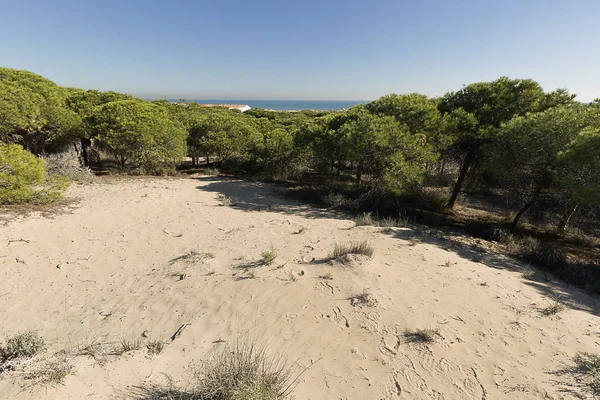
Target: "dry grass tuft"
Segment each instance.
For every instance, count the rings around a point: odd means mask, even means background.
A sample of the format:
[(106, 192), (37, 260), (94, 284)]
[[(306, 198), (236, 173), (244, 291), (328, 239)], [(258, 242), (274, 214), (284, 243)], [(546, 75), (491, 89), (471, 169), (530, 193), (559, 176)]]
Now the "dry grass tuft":
[(375, 307), (378, 303), (377, 299), (370, 293), (364, 290), (362, 293), (354, 295), (349, 298), (351, 305), (357, 307), (364, 306), (371, 307)]
[(233, 203), (232, 198), (228, 196), (224, 195), (222, 195), (218, 198), (221, 200), (221, 206), (226, 207), (228, 207), (232, 205)]
[(331, 259), (335, 259), (343, 262), (347, 261), (345, 256), (353, 254), (356, 255), (363, 255), (371, 258), (374, 253), (374, 248), (366, 241), (356, 241), (351, 243), (338, 244), (336, 243), (333, 250), (329, 256)]
[(203, 252), (193, 249), (188, 252), (182, 255), (172, 259), (169, 261), (170, 265), (177, 263), (193, 264), (208, 259), (212, 259), (215, 257), (213, 253), (207, 252)]
[(589, 385), (595, 393), (600, 393), (600, 355), (583, 352), (577, 354), (575, 358), (575, 362), (579, 373), (587, 378)]
[(523, 279), (532, 280), (534, 279), (536, 275), (536, 271), (532, 269), (527, 269), (523, 271), (521, 275)]
[(44, 338), (34, 331), (25, 331), (27, 332), (17, 334), (11, 337), (8, 337), (4, 346), (0, 346), (0, 363), (3, 363), (12, 359), (33, 357), (35, 355), (47, 349)]
[(220, 174), (220, 170), (216, 168), (208, 167), (203, 170), (205, 175), (213, 176), (217, 176)]
[(327, 280), (332, 280), (333, 278), (333, 276), (331, 272), (326, 272), (328, 273), (318, 276), (318, 279)]
[(120, 340), (118, 344), (114, 347), (113, 352), (114, 355), (121, 355), (131, 351), (138, 350), (142, 347), (142, 341), (139, 339), (130, 339), (125, 337)]
[(355, 226), (369, 226), (374, 224), (374, 220), (373, 219), (371, 213), (363, 213), (361, 216), (354, 220), (355, 224)]
[(147, 342), (146, 347), (147, 349), (149, 354), (157, 355), (161, 353), (164, 348), (165, 344), (162, 340), (157, 339), (155, 340), (151, 340), (148, 344)]
[(424, 329), (410, 330), (406, 330), (404, 333), (404, 337), (407, 342), (414, 343), (422, 343), (427, 344), (434, 343), (439, 335), (439, 329), (425, 328)]
[(554, 301), (553, 303), (545, 307), (540, 310), (541, 314), (545, 316), (552, 316), (560, 313), (566, 310), (566, 307), (562, 302), (558, 301)]
[(192, 382), (184, 389), (177, 388), (171, 381), (166, 387), (154, 386), (139, 389), (135, 396), (139, 400), (282, 400), (291, 399), (299, 377), (293, 377), (291, 368), (287, 364), (286, 360), (282, 356), (269, 357), (265, 346), (257, 345), (256, 342), (241, 341), (232, 346), (227, 345), (215, 351), (207, 361), (200, 363), (192, 368)]

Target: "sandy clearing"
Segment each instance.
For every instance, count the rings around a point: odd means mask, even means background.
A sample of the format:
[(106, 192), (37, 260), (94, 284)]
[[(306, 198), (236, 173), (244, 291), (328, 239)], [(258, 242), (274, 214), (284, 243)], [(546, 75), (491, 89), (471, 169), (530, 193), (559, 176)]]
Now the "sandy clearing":
[[(374, 227), (355, 227), (346, 217), (283, 199), (275, 186), (232, 179), (198, 177), (187, 179), (126, 179), (70, 188), (67, 196), (80, 199), (73, 211), (50, 218), (31, 215), (15, 218), (0, 228), (0, 334), (8, 335), (28, 329), (38, 330), (57, 349), (69, 349), (92, 340), (117, 341), (122, 337), (137, 338), (146, 330), (152, 338), (168, 339), (183, 323), (190, 325), (156, 357), (141, 350), (129, 353), (101, 365), (88, 357), (76, 357), (76, 374), (68, 377), (64, 386), (53, 388), (24, 388), (20, 382), (0, 379), (0, 399), (129, 399), (132, 385), (164, 381), (164, 373), (184, 383), (189, 362), (202, 359), (213, 348), (247, 333), (268, 343), (271, 351), (285, 353), (299, 370), (317, 361), (303, 376), (295, 394), (298, 399), (565, 399), (586, 394), (565, 371), (578, 351), (599, 352), (598, 301), (570, 287), (523, 280), (516, 262), (489, 254), (485, 263), (474, 262), (465, 249), (447, 249), (444, 241), (424, 237), (412, 246), (413, 230), (397, 228), (389, 235)], [(375, 248), (374, 258), (346, 267), (325, 262), (335, 243), (367, 239)], [(430, 346), (405, 343), (403, 331), (427, 327), (439, 329), (438, 341)], [(558, 291), (572, 306), (558, 316), (542, 317), (538, 308), (548, 305), (551, 291)], [(348, 298), (366, 290), (378, 300), (374, 307), (353, 307)], [(273, 247), (279, 254), (274, 266), (255, 266), (263, 251)], [(191, 250), (214, 254), (214, 259), (170, 262)], [(221, 207), (220, 194), (233, 198), (232, 207)], [(317, 278), (330, 271), (332, 281)], [(251, 270), (256, 278), (245, 279)]]

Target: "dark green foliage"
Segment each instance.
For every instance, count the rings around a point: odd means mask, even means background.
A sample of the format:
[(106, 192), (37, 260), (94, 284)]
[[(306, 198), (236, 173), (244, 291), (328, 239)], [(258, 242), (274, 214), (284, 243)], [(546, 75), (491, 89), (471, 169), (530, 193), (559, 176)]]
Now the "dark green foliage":
[(113, 102), (97, 107), (89, 119), (89, 123), (94, 134), (97, 138), (98, 145), (115, 156), (121, 167), (125, 167), (126, 163), (141, 168), (144, 172), (152, 174), (161, 174), (174, 170), (175, 166), (181, 162), (186, 152), (185, 131), (171, 120), (166, 112), (160, 107), (143, 100), (123, 100)]
[(62, 148), (71, 140), (82, 134), (81, 127), (81, 118), (65, 106), (66, 91), (52, 82), (40, 76), (30, 72), (0, 67), (0, 141), (20, 144), (37, 155), (44, 150), (54, 150)]

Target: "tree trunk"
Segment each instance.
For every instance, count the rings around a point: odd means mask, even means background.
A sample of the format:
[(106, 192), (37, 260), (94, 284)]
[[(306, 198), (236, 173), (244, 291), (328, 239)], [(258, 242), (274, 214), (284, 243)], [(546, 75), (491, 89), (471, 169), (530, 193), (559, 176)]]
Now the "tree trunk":
[(84, 166), (87, 167), (89, 166), (89, 159), (87, 149), (90, 143), (91, 143), (90, 139), (82, 138), (81, 141), (81, 146), (83, 162)]
[(511, 225), (510, 232), (513, 233), (516, 229), (521, 218), (530, 208), (537, 200), (544, 187), (544, 183), (543, 182), (538, 185), (538, 187), (532, 197), (519, 211), (515, 216)]
[(446, 206), (446, 207), (451, 209), (453, 208), (460, 193), (462, 186), (474, 157), (474, 151), (468, 151), (464, 158), (460, 169), (459, 176), (454, 186), (452, 194)]
[(575, 214), (578, 208), (579, 204), (576, 204), (571, 210), (564, 215), (559, 224), (558, 228), (559, 234), (564, 235), (574, 214)]
[(210, 159), (208, 155), (206, 157), (206, 162), (207, 166), (210, 166)]
[(360, 162), (357, 167), (356, 178), (355, 182), (357, 190), (360, 187), (362, 175), (362, 162)]
[(338, 158), (337, 163), (337, 173), (336, 173), (339, 178), (341, 171), (341, 166), (342, 162), (341, 158)]

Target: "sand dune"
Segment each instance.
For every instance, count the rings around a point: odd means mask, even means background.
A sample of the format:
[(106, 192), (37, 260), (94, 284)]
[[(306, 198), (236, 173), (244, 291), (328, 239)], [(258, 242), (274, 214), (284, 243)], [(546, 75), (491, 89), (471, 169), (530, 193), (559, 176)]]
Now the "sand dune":
[[(85, 343), (143, 339), (140, 335), (169, 342), (159, 355), (149, 355), (143, 348), (100, 363), (87, 356), (74, 357), (75, 373), (58, 387), (28, 387), (18, 380), (0, 379), (0, 399), (127, 399), (135, 385), (164, 382), (167, 375), (184, 384), (188, 365), (217, 347), (247, 333), (269, 344), (270, 351), (285, 353), (298, 372), (309, 366), (295, 391), (297, 399), (566, 399), (589, 395), (568, 371), (577, 351), (598, 352), (598, 304), (596, 299), (556, 282), (524, 280), (518, 263), (494, 254), (480, 254), (465, 247), (453, 248), (446, 242), (400, 227), (387, 234), (372, 226), (357, 227), (345, 216), (283, 199), (276, 187), (233, 179), (197, 177), (189, 179), (117, 179), (69, 189), (68, 196), (79, 201), (70, 211), (51, 217), (35, 215), (12, 217), (0, 230), (0, 333), (6, 335), (29, 329), (38, 330), (55, 349), (73, 349)], [(327, 261), (334, 244), (365, 239), (376, 249), (372, 259), (359, 259), (350, 265)], [(435, 342), (430, 344), (411, 343), (404, 331), (423, 328), (438, 329)], [(565, 311), (553, 316), (543, 316), (539, 310), (551, 303), (550, 294), (556, 292), (569, 305)], [(273, 247), (279, 256), (272, 265), (260, 265), (261, 253)], [(373, 304), (358, 304), (348, 299), (360, 293), (370, 293)], [(189, 324), (173, 342), (168, 340), (182, 324)], [(222, 206), (221, 195), (232, 198), (232, 206)], [(334, 279), (320, 279), (329, 272)]]

